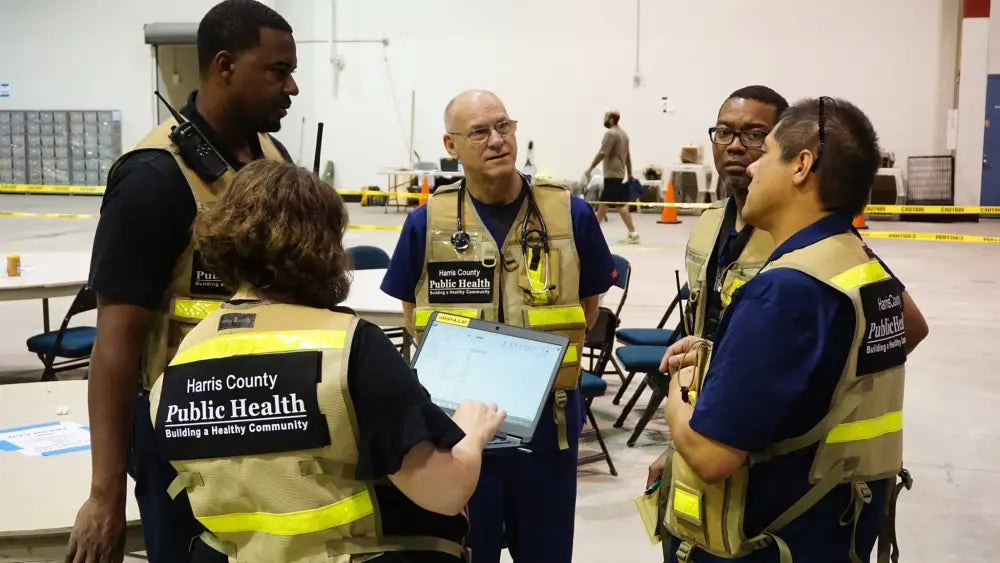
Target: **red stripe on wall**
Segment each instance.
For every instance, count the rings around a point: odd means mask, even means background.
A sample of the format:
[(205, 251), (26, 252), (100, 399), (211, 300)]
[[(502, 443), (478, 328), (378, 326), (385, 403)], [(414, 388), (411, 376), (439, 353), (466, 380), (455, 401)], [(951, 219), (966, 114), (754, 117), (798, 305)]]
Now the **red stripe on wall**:
[(964, 0), (963, 18), (981, 18), (990, 16), (990, 0)]

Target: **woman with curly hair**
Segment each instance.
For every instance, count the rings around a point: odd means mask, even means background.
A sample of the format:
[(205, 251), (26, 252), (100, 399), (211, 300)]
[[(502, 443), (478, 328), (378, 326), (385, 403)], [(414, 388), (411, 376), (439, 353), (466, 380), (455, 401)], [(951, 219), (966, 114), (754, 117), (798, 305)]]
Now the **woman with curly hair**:
[(188, 494), (196, 517), (206, 529), (194, 546), (194, 561), (314, 561), (441, 562), (462, 560), (467, 523), (463, 510), (478, 481), (483, 447), (500, 426), (506, 414), (494, 405), (467, 401), (450, 417), (437, 408), (382, 330), (339, 306), (350, 289), (349, 261), (342, 243), (347, 221), (346, 209), (337, 192), (307, 170), (286, 163), (259, 161), (242, 168), (212, 207), (198, 215), (193, 236), (202, 260), (236, 294), (189, 333), (153, 391), (152, 409), (161, 451), (179, 472), (169, 494)]

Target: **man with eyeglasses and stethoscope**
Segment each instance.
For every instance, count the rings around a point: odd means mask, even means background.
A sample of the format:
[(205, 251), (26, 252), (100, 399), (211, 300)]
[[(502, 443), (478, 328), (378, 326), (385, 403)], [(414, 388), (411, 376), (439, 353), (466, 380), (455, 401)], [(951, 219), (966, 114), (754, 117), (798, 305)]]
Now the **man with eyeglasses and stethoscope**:
[(476, 563), (498, 563), (504, 539), (515, 562), (570, 563), (572, 559), (578, 441), (583, 419), (582, 403), (577, 388), (585, 332), (597, 317), (600, 295), (608, 290), (617, 276), (606, 241), (589, 204), (560, 186), (537, 181), (533, 185), (514, 167), (517, 154), (516, 125), (497, 96), (489, 91), (471, 90), (457, 95), (446, 107), (444, 145), (450, 156), (463, 162), (465, 179), (437, 189), (426, 205), (412, 212), (407, 218), (381, 289), (402, 301), (408, 329), (418, 340), (433, 310), (570, 335), (571, 344), (556, 379), (553, 392), (531, 442), (530, 451), (508, 451), (485, 456), (478, 488), (469, 505), (470, 530), (467, 539)]

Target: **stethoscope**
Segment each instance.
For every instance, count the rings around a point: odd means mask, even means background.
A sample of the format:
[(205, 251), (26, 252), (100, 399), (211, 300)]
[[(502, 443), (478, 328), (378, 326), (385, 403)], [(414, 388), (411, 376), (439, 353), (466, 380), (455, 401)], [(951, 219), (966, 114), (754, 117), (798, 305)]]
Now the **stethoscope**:
[[(521, 249), (523, 258), (527, 263), (529, 247), (535, 249), (541, 248), (541, 254), (536, 251), (532, 255), (530, 261), (527, 265), (529, 270), (537, 270), (543, 253), (545, 258), (545, 277), (540, 288), (535, 286), (529, 274), (528, 279), (529, 285), (533, 293), (543, 293), (548, 289), (549, 281), (549, 244), (546, 226), (535, 199), (529, 183), (525, 181), (527, 185), (528, 210), (521, 223)], [(471, 243), (471, 236), (464, 228), (464, 200), (466, 188), (465, 179), (463, 179), (458, 190), (456, 231), (451, 238), (451, 243), (456, 252), (461, 253), (467, 251)], [(533, 214), (537, 221), (540, 228), (529, 228), (530, 219)]]

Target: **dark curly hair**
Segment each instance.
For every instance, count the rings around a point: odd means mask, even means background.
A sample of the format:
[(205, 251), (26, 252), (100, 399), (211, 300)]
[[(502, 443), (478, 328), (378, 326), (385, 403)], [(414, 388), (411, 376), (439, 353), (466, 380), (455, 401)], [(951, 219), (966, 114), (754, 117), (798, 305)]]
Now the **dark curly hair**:
[(245, 283), (260, 291), (267, 299), (282, 303), (332, 309), (345, 299), (350, 287), (349, 260), (342, 244), (348, 217), (344, 203), (336, 191), (310, 171), (292, 164), (259, 159), (239, 171), (219, 198), (209, 209), (198, 214), (194, 227), (193, 239), (207, 266), (232, 290)]

